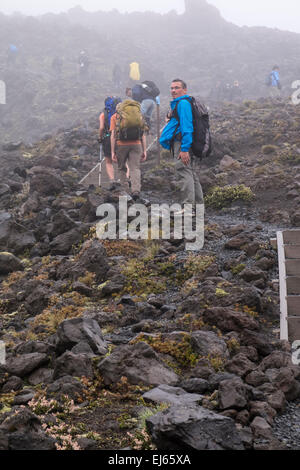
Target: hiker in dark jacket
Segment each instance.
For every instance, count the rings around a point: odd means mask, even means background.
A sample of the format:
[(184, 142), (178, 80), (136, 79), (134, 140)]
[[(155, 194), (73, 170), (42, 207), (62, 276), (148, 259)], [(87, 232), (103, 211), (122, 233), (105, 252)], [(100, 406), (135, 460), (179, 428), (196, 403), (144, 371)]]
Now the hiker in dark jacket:
[(182, 204), (203, 204), (203, 194), (201, 185), (198, 177), (196, 173), (197, 162), (191, 151), (194, 130), (193, 123), (192, 107), (188, 100), (187, 85), (182, 79), (174, 79), (171, 85), (171, 94), (173, 99), (170, 104), (172, 112), (178, 104), (177, 110), (179, 118), (179, 124), (174, 115), (169, 116), (170, 119), (163, 131), (160, 140), (162, 147), (169, 150), (174, 146), (174, 155), (176, 159), (175, 168), (177, 177), (180, 183), (181, 197)]
[[(153, 82), (146, 81), (141, 84), (135, 85), (132, 89), (132, 95), (133, 99), (141, 103), (141, 111), (145, 119), (148, 128), (150, 129), (151, 125), (151, 118), (156, 104), (160, 104), (159, 97), (159, 90), (156, 86)], [(153, 87), (151, 86), (155, 86), (157, 92), (153, 94)]]

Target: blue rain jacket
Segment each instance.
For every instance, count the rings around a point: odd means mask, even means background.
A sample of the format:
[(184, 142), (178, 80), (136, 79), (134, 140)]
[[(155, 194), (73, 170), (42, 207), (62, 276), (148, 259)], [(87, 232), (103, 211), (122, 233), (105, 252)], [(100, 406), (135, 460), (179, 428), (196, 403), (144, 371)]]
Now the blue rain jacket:
[(271, 73), (271, 77), (272, 81), (271, 86), (276, 87), (274, 86), (278, 86), (278, 84), (280, 81), (279, 72), (277, 70), (273, 70)]
[[(177, 109), (180, 121), (179, 123), (179, 127), (176, 133), (176, 140), (181, 140), (181, 146), (181, 151), (186, 152), (190, 150), (193, 140), (193, 130), (194, 132), (193, 121), (192, 108), (190, 103), (185, 99), (189, 95), (185, 95), (173, 100), (170, 104), (173, 111), (177, 103), (179, 102)], [(160, 139), (160, 143), (163, 148), (170, 150), (171, 141), (173, 137), (177, 127), (178, 121), (173, 117), (166, 126), (163, 131)], [(181, 139), (180, 138), (179, 134), (181, 134)]]

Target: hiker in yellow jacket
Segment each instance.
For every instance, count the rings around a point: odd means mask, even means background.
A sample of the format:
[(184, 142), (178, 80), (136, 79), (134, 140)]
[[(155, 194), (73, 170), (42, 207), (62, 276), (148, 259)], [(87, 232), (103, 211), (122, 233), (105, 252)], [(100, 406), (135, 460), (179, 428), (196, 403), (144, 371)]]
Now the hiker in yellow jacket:
[(131, 80), (135, 81), (139, 81), (140, 79), (140, 70), (139, 63), (135, 62), (132, 62), (130, 65), (130, 70), (129, 75)]

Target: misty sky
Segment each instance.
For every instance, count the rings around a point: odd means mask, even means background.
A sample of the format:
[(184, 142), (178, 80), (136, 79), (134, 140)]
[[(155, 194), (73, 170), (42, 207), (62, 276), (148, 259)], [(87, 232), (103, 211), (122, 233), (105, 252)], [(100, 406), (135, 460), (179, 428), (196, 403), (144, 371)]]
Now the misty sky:
[[(299, 0), (207, 0), (221, 11), (223, 18), (240, 26), (265, 26), (293, 31), (300, 33), (300, 24), (299, 20), (300, 6)], [(163, 13), (175, 9), (181, 14), (184, 10), (184, 0), (108, 0), (46, 0), (41, 1), (33, 0), (9, 0), (11, 1), (0, 4), (0, 11), (7, 14), (17, 11), (30, 15), (36, 15), (48, 12), (52, 12), (56, 13), (67, 10), (79, 4), (87, 11), (108, 10), (115, 8), (122, 12), (127, 11), (142, 11), (151, 10)]]

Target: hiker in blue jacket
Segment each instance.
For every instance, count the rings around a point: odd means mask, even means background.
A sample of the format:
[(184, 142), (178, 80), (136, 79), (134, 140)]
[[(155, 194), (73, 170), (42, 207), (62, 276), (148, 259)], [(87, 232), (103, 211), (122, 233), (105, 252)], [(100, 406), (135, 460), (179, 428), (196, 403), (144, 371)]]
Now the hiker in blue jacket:
[[(203, 194), (201, 185), (197, 174), (196, 173), (197, 161), (191, 151), (194, 130), (192, 109), (191, 105), (185, 98), (190, 97), (187, 93), (187, 85), (182, 79), (174, 79), (171, 85), (171, 94), (173, 99), (170, 104), (171, 106), (171, 113), (169, 116), (169, 121), (162, 133), (160, 140), (162, 147), (169, 150), (174, 149), (174, 157), (176, 157), (176, 161), (175, 165), (176, 175), (180, 184), (181, 196), (181, 200), (182, 204), (188, 203), (193, 205), (198, 204), (203, 204)], [(180, 122), (173, 115), (173, 111), (178, 103), (177, 110)]]
[(270, 74), (270, 93), (271, 97), (277, 97), (281, 95), (281, 85), (279, 72), (279, 68), (276, 64), (273, 68), (271, 73)]

